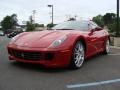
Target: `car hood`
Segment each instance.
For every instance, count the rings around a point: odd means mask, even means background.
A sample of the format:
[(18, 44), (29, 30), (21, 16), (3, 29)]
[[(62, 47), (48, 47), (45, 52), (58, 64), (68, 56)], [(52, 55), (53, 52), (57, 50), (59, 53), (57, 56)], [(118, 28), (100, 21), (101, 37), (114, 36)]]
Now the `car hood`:
[(33, 47), (38, 48), (36, 47), (41, 48), (45, 48), (49, 47), (52, 43), (53, 42), (63, 36), (69, 34), (69, 31), (54, 31), (50, 30), (52, 31), (48, 30), (44, 30), (46, 31), (32, 32), (30, 32), (19, 36), (15, 41), (14, 44), (18, 45), (19, 46), (27, 47), (31, 47), (35, 48)]

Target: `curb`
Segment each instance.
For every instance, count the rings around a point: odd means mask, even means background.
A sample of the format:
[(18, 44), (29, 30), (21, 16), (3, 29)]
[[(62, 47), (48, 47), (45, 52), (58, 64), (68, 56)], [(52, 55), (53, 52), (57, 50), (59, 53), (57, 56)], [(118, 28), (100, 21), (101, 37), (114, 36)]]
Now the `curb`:
[(120, 47), (114, 46), (110, 46), (110, 48), (120, 49)]

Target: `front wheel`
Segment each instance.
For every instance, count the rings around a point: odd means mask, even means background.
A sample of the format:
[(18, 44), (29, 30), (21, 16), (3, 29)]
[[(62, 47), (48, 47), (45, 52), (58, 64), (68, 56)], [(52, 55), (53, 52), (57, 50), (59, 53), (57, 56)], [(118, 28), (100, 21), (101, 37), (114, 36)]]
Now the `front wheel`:
[(85, 53), (84, 55), (85, 51), (83, 50), (85, 50), (83, 45), (81, 41), (78, 41), (74, 47), (73, 50), (72, 56), (71, 65), (73, 69), (77, 69), (81, 67), (82, 67), (85, 57)]

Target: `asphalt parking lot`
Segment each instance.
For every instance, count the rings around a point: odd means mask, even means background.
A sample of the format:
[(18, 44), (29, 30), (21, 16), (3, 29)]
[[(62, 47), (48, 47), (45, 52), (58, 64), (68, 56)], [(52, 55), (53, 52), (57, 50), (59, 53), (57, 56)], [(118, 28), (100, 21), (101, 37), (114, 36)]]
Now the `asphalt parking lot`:
[(30, 65), (13, 62), (8, 61), (8, 57), (6, 47), (10, 39), (0, 36), (0, 90), (119, 90), (120, 88), (120, 49), (116, 48), (111, 48), (111, 53), (108, 55), (97, 55), (85, 61), (85, 62), (84, 66), (80, 69), (76, 70), (65, 69), (50, 69), (41, 67), (38, 65)]

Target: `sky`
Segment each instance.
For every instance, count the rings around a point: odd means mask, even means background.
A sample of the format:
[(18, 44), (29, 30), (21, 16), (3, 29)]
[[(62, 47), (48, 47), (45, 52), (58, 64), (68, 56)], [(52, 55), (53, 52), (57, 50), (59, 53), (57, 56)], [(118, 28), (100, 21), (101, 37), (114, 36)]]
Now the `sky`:
[(32, 15), (32, 11), (35, 10), (36, 10), (35, 17), (35, 22), (38, 23), (42, 24), (42, 23), (46, 24), (51, 22), (51, 8), (46, 6), (50, 4), (54, 6), (54, 23), (58, 23), (62, 22), (66, 20), (71, 16), (71, 17), (78, 16), (76, 17), (79, 21), (81, 19), (85, 20), (90, 19), (95, 16), (99, 14), (103, 15), (108, 12), (115, 13), (116, 13), (116, 1), (118, 0), (0, 0), (0, 21), (4, 19), (2, 18), (5, 17), (7, 15), (12, 15), (13, 13), (17, 14), (17, 17), (20, 25), (21, 24), (24, 22), (29, 20), (29, 16)]

